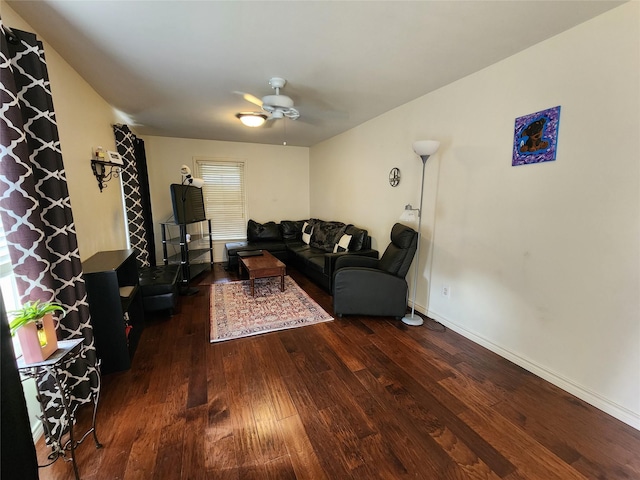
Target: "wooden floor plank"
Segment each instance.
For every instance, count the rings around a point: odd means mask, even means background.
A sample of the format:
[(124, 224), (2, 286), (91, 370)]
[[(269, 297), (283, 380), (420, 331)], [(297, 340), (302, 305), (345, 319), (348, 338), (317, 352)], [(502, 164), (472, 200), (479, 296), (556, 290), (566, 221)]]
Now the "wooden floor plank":
[[(180, 304), (173, 317), (162, 313), (149, 316), (130, 370), (104, 376), (96, 431), (105, 448), (96, 450), (90, 438), (76, 450), (82, 480), (127, 479), (202, 479), (241, 480), (248, 479), (369, 480), (432, 479), (436, 480), (493, 479), (514, 480), (591, 479), (626, 480), (640, 478), (640, 432), (624, 424), (489, 351), (428, 319), (424, 327), (409, 327), (392, 318), (348, 316), (326, 323), (213, 344), (209, 342), (210, 283), (236, 281), (238, 272), (227, 272), (218, 264), (212, 273), (198, 277), (198, 294), (180, 297)], [(332, 297), (291, 267), (287, 273), (332, 315)], [(70, 464), (60, 461), (39, 471), (41, 480), (66, 480), (73, 477)], [(78, 430), (90, 425), (91, 415), (80, 410)], [(47, 449), (40, 440), (37, 447), (40, 460), (46, 459)]]
[(136, 435), (126, 463), (126, 468), (124, 476), (124, 480), (144, 480), (154, 469), (158, 451), (158, 438), (162, 427), (163, 411), (164, 406), (161, 404), (153, 404), (145, 407), (143, 412), (138, 412), (138, 418)]
[(416, 428), (412, 416), (402, 414), (393, 392), (395, 390), (372, 374), (368, 368), (357, 372), (358, 379), (372, 395), (376, 400), (378, 407), (371, 415), (377, 420), (378, 429), (387, 444), (402, 464), (410, 477), (413, 472), (445, 472), (451, 468), (451, 460), (445, 452), (440, 449), (435, 441), (425, 429)]
[(194, 432), (204, 432), (208, 423), (208, 413), (207, 404), (187, 409), (185, 417), (185, 434), (183, 438), (181, 478), (186, 478), (196, 480), (207, 480), (205, 455), (206, 447), (205, 442), (208, 437), (199, 433), (191, 434)]
[(268, 335), (264, 335), (257, 339), (257, 341), (252, 345), (254, 349), (254, 364), (252, 368), (255, 373), (260, 376), (264, 383), (265, 391), (274, 418), (278, 420), (297, 414), (295, 407), (292, 402), (287, 389), (278, 371), (274, 364), (274, 360), (271, 355), (270, 343), (277, 342), (277, 337)]
[[(496, 406), (506, 418), (526, 428), (530, 436), (545, 446), (566, 462), (575, 464), (585, 476), (593, 478), (640, 478), (640, 455), (629, 452), (629, 447), (637, 444), (638, 432), (616, 420), (599, 412), (593, 407), (554, 386), (535, 377), (530, 383), (525, 384), (507, 400)], [(557, 411), (567, 412), (562, 416), (555, 419)], [(549, 417), (555, 418), (553, 423), (548, 422)]]
[(297, 414), (280, 419), (280, 423), (284, 438), (294, 471), (298, 480), (330, 480), (321, 466), (314, 449), (305, 430), (304, 424)]
[(578, 480), (584, 478), (579, 472), (529, 436), (524, 434), (514, 425), (500, 415), (499, 410), (479, 405), (461, 414), (461, 418), (482, 435), (492, 438), (492, 442), (516, 466), (517, 470), (527, 478), (544, 478), (550, 480)]

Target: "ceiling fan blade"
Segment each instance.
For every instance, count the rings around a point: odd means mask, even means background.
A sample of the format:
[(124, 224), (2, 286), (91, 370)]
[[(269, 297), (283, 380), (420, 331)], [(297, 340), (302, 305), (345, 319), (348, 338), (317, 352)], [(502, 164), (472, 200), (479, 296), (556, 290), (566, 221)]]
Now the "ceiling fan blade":
[(258, 98), (251, 94), (243, 92), (237, 91), (232, 92), (239, 95), (240, 95), (247, 101), (256, 105), (262, 107), (263, 104), (262, 100)]

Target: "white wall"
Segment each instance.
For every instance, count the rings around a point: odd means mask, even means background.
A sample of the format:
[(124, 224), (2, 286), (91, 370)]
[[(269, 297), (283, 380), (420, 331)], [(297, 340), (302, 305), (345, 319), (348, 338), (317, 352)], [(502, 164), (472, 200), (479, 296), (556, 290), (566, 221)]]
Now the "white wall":
[[(431, 138), (442, 141), (441, 149), (426, 165), (423, 241), (416, 307), (445, 324), (632, 425), (640, 429), (640, 196), (640, 94), (640, 3), (630, 2), (516, 55), (392, 111), (311, 149), (311, 216), (345, 219), (369, 229), (381, 250), (387, 245), (389, 231), (407, 201), (418, 205), (421, 161), (411, 150), (412, 141)], [(514, 118), (558, 105), (562, 105), (557, 161), (511, 168)], [(387, 182), (388, 171), (396, 165), (403, 172), (400, 186), (392, 189)], [(444, 285), (451, 289), (449, 299), (440, 294)]]
[[(140, 136), (144, 141), (148, 165), (152, 207), (152, 214), (154, 218), (157, 262), (162, 263), (162, 247), (159, 223), (172, 215), (172, 210), (169, 184), (181, 182), (180, 166), (185, 163), (195, 172), (194, 158), (245, 160), (245, 165), (248, 217), (259, 222), (309, 218), (309, 149), (300, 147), (265, 145), (230, 142), (149, 136)], [(223, 261), (223, 243), (214, 246), (214, 258), (216, 262)]]

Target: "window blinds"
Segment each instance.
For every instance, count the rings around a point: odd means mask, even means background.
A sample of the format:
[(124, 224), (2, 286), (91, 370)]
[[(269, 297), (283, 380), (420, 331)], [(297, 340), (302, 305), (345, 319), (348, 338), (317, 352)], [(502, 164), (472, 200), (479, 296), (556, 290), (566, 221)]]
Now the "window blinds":
[(246, 238), (246, 228), (247, 224), (245, 202), (244, 169), (244, 162), (197, 160), (198, 176), (204, 180), (203, 193), (205, 204), (206, 215), (212, 222), (212, 234), (213, 240), (233, 240)]

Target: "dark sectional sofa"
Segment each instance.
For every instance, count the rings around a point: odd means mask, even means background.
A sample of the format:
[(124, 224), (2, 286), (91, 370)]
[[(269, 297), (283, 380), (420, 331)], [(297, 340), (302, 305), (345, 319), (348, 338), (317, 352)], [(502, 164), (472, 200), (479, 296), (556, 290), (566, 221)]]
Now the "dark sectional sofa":
[[(262, 224), (249, 219), (247, 230), (247, 241), (226, 243), (227, 269), (238, 269), (238, 251), (266, 250), (288, 265), (292, 265), (327, 291), (331, 292), (336, 259), (345, 255), (361, 255), (378, 258), (378, 251), (371, 248), (371, 238), (366, 230), (340, 222), (311, 219), (294, 221), (284, 220), (279, 223), (269, 222)], [(306, 226), (306, 235), (303, 235), (303, 230)]]

